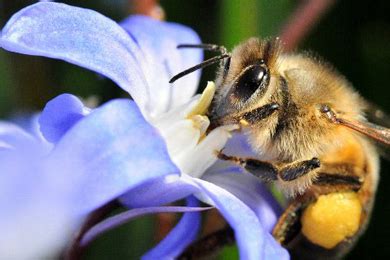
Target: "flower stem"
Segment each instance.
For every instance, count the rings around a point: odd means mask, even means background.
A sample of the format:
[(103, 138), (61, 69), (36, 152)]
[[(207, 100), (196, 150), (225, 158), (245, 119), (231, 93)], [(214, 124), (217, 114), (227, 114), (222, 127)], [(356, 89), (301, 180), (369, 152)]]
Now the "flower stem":
[(159, 1), (157, 0), (130, 0), (129, 3), (131, 13), (138, 14), (146, 15), (158, 20), (164, 20), (165, 18), (165, 13), (161, 6), (159, 5)]
[(305, 37), (326, 12), (336, 1), (334, 0), (308, 0), (302, 2), (291, 16), (289, 20), (282, 29), (280, 34), (282, 40), (285, 44), (284, 49), (286, 51), (290, 51), (296, 48), (297, 46)]

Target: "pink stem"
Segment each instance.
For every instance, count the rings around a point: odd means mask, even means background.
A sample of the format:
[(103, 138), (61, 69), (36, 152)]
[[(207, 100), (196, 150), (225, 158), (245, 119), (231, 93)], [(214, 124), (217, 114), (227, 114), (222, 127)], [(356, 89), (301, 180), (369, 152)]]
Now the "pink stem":
[(159, 0), (129, 0), (129, 4), (131, 13), (138, 14), (146, 15), (158, 20), (163, 20), (165, 19), (165, 15), (164, 11), (159, 4)]
[(303, 2), (292, 15), (287, 23), (282, 29), (280, 34), (282, 40), (285, 44), (284, 49), (286, 51), (290, 51), (296, 48), (297, 46), (314, 26), (332, 5), (336, 0), (308, 0)]

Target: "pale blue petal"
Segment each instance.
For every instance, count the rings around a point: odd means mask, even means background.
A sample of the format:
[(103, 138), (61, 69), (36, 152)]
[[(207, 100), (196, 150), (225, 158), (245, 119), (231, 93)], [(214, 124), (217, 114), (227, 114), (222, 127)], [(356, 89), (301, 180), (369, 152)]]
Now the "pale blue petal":
[(4, 121), (0, 121), (0, 150), (5, 149), (14, 149), (23, 147), (26, 143), (35, 143), (36, 141), (32, 136), (20, 127), (17, 125), (10, 122)]
[[(179, 222), (163, 240), (155, 247), (144, 255), (141, 259), (173, 259), (182, 253), (186, 247), (192, 243), (195, 240), (200, 228), (201, 222), (201, 217), (200, 212), (186, 212), (183, 216)], [(199, 201), (193, 197), (189, 197), (187, 200), (187, 207), (199, 207)]]
[(183, 180), (180, 176), (177, 175), (171, 176), (165, 176), (149, 181), (130, 191), (124, 195), (120, 197), (120, 202), (130, 208), (145, 207), (158, 206), (166, 204), (177, 201), (186, 197), (197, 191), (197, 188)]
[(170, 174), (179, 174), (179, 170), (171, 161), (164, 141), (156, 129), (147, 123), (133, 101), (123, 99), (111, 101), (93, 111), (67, 132), (57, 144), (49, 159), (51, 163), (48, 167), (55, 172), (58, 167), (67, 169), (68, 177), (75, 183), (75, 187), (71, 187), (72, 191), (79, 188), (78, 198), (74, 205), (74, 211), (88, 212), (115, 198), (129, 190), (155, 178)]
[[(209, 182), (194, 178), (182, 177), (167, 177), (147, 183), (131, 191), (120, 199), (128, 206), (159, 205), (180, 199), (187, 195), (191, 192), (202, 197), (207, 197), (207, 200), (217, 207), (236, 232), (237, 239), (240, 247), (240, 254), (244, 257), (241, 259), (280, 259), (287, 259), (288, 255), (273, 238), (269, 231), (277, 218), (272, 210), (274, 205), (261, 197), (261, 193), (267, 195), (256, 179), (254, 183), (248, 183), (254, 179), (244, 177), (244, 181), (240, 182), (235, 185), (231, 182), (238, 181), (236, 176), (231, 176), (221, 171), (221, 178), (226, 177), (231, 177), (232, 181), (221, 181), (221, 188)], [(246, 183), (248, 185), (247, 194), (244, 193), (243, 187)], [(259, 191), (260, 195), (253, 193)], [(249, 198), (252, 194), (254, 198)], [(261, 205), (256, 205), (257, 201)], [(266, 254), (263, 250), (267, 250)]]
[(127, 211), (108, 218), (97, 224), (89, 230), (85, 234), (81, 240), (80, 245), (85, 246), (87, 245), (97, 237), (107, 231), (119, 226), (132, 220), (146, 215), (160, 213), (167, 213), (190, 212), (196, 212), (200, 211), (209, 210), (211, 207), (195, 207), (173, 206), (163, 206), (161, 207), (154, 207), (140, 208), (132, 209)]
[[(241, 133), (235, 133), (227, 142), (223, 150), (224, 154), (242, 157), (250, 157), (255, 158), (258, 156), (252, 149), (247, 139), (247, 136)], [(209, 168), (208, 172), (216, 171), (225, 169), (226, 168), (231, 166), (232, 164), (231, 162), (223, 160), (218, 160), (216, 163)]]
[[(241, 167), (232, 166), (230, 162), (220, 160), (215, 164), (209, 168), (207, 172), (203, 175), (203, 179), (213, 183), (229, 191), (241, 200), (253, 210), (259, 218), (261, 223), (267, 231), (271, 231), (279, 216), (283, 211), (277, 202), (262, 183), (259, 179), (249, 174)], [(236, 134), (230, 139), (229, 139), (223, 151), (225, 154), (243, 157), (255, 157), (258, 156), (254, 153), (249, 144), (246, 136), (242, 134)]]
[(41, 2), (27, 7), (15, 14), (8, 22), (2, 31), (0, 46), (7, 50), (19, 53), (49, 57), (63, 60), (97, 72), (110, 78), (122, 88), (129, 92), (144, 112), (149, 94), (145, 86), (146, 80), (140, 68), (140, 64), (144, 62), (140, 56), (138, 47), (124, 30), (116, 23), (110, 19), (92, 10), (69, 6), (65, 4), (50, 2)]
[(147, 62), (147, 66), (143, 68), (145, 75), (148, 75), (148, 80), (151, 94), (151, 104), (153, 104), (151, 111), (156, 114), (166, 111), (172, 107), (176, 107), (188, 101), (193, 95), (198, 87), (200, 75), (200, 70), (192, 73), (184, 77), (173, 84), (169, 84), (169, 79), (176, 74), (201, 62), (203, 58), (203, 52), (199, 49), (177, 49), (177, 45), (185, 43), (190, 43), (195, 44), (200, 43), (199, 36), (191, 29), (182, 25), (158, 21), (146, 16), (135, 15), (128, 18), (121, 23), (123, 27), (133, 38), (138, 45), (144, 57)]
[(44, 144), (47, 148), (47, 150), (50, 150), (53, 146), (53, 144), (49, 142), (48, 141), (42, 134), (39, 124), (38, 120), (40, 116), (40, 113), (32, 113), (34, 114), (28, 113), (23, 113), (19, 114), (13, 115), (8, 119), (23, 129), (28, 133), (34, 137), (40, 142)]
[(53, 143), (57, 142), (71, 127), (90, 112), (90, 109), (86, 108), (83, 104), (77, 97), (70, 94), (62, 94), (53, 99), (47, 103), (39, 118), (40, 129), (44, 137), (49, 141)]
[(207, 197), (214, 203), (216, 207), (234, 230), (236, 239), (240, 254), (240, 259), (251, 259), (255, 260), (264, 259), (268, 260), (273, 259), (277, 260), (284, 259), (289, 259), (288, 252), (277, 243), (270, 233), (266, 231), (253, 211), (241, 201), (229, 192), (209, 182), (198, 179), (193, 179), (193, 180)]
[[(19, 128), (11, 124), (0, 124), (1, 140), (11, 147), (2, 149), (0, 159), (0, 204), (2, 211), (0, 215), (0, 229), (3, 235), (0, 239), (0, 257), (5, 259), (22, 257), (31, 259), (53, 257), (66, 243), (79, 218), (129, 190), (143, 183), (168, 174), (178, 175), (179, 170), (169, 159), (164, 140), (160, 136), (157, 130), (147, 123), (133, 101), (127, 100), (114, 100), (96, 109), (66, 132), (49, 155), (39, 142)], [(22, 246), (24, 250), (17, 250)]]
[[(59, 250), (63, 248), (79, 220), (74, 214), (72, 196), (68, 193), (63, 193), (64, 187), (74, 187), (67, 177), (67, 173), (62, 167), (57, 167), (54, 172), (45, 171), (44, 162), (46, 155), (46, 145), (37, 140), (33, 141), (18, 136), (15, 145), (10, 149), (0, 149), (0, 228), (1, 232), (0, 241), (0, 259), (47, 259), (56, 257)], [(20, 131), (14, 131), (14, 137)]]
[(243, 171), (242, 168), (236, 167), (232, 167), (217, 172), (209, 173), (203, 176), (203, 179), (212, 183), (230, 192), (252, 209), (259, 219), (263, 227), (269, 232), (271, 232), (279, 216), (283, 211), (271, 194), (267, 190), (265, 186), (261, 183), (259, 179)]

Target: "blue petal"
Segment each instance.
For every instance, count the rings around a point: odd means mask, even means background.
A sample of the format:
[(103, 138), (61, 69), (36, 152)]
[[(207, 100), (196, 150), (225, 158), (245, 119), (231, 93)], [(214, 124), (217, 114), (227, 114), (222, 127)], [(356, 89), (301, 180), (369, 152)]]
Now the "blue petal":
[(53, 143), (57, 142), (70, 128), (91, 111), (88, 108), (84, 107), (83, 103), (76, 97), (70, 94), (63, 94), (48, 102), (45, 107), (39, 118), (40, 129), (44, 137), (49, 141)]
[(199, 49), (177, 49), (177, 45), (185, 43), (190, 43), (195, 44), (200, 43), (199, 36), (191, 29), (182, 25), (158, 21), (149, 17), (137, 15), (138, 16), (131, 16), (121, 23), (122, 27), (130, 34), (139, 46), (148, 65), (144, 69), (150, 87), (150, 92), (154, 94), (151, 97), (151, 104), (153, 104), (153, 112), (157, 113), (182, 104), (188, 101), (190, 97), (194, 94), (198, 86), (200, 75), (200, 70), (194, 72), (180, 79), (172, 85), (168, 83), (169, 79), (176, 74), (201, 62), (203, 58), (203, 52)]
[(4, 121), (0, 121), (0, 150), (5, 149), (14, 149), (18, 147), (22, 147), (27, 143), (33, 143), (37, 141), (29, 134), (21, 128), (18, 126), (12, 123)]
[[(59, 248), (63, 247), (81, 216), (86, 214), (128, 190), (143, 183), (168, 174), (178, 175), (178, 170), (170, 160), (163, 140), (155, 129), (145, 121), (134, 102), (127, 100), (115, 100), (96, 109), (73, 126), (59, 141), (48, 157), (41, 143), (14, 125), (5, 123), (0, 124), (0, 139), (10, 148), (1, 150), (0, 163), (0, 206), (2, 210), (0, 217), (0, 228), (4, 236), (0, 236), (0, 258), (52, 258)], [(24, 250), (14, 250), (22, 246)]]
[(254, 212), (246, 205), (229, 192), (209, 182), (198, 179), (192, 179), (198, 185), (201, 190), (215, 205), (228, 222), (235, 232), (235, 236), (240, 254), (240, 259), (251, 259), (255, 260), (262, 259), (289, 259), (287, 251), (281, 247), (267, 231), (262, 226)]
[(0, 217), (0, 229), (2, 233), (0, 237), (0, 259), (54, 259), (59, 250), (62, 249), (74, 228), (78, 218), (73, 213), (73, 200), (69, 193), (63, 191), (65, 186), (70, 189), (75, 186), (67, 177), (67, 172), (61, 167), (57, 167), (55, 172), (47, 172), (43, 163), (46, 157), (46, 145), (38, 140), (31, 141), (32, 136), (26, 139), (19, 135), (20, 131), (18, 130), (13, 133), (16, 139), (12, 139), (14, 146), (10, 149), (0, 149), (0, 206), (1, 210)]
[[(168, 235), (154, 248), (145, 254), (141, 259), (173, 259), (179, 255), (189, 245), (194, 241), (196, 237), (200, 227), (201, 221), (201, 217), (200, 212), (186, 212), (180, 221)], [(188, 207), (199, 207), (199, 201), (193, 197), (189, 197), (187, 200)]]
[(34, 137), (40, 142), (46, 145), (47, 149), (50, 150), (53, 146), (42, 134), (38, 120), (40, 116), (40, 113), (33, 113), (35, 114), (28, 113), (24, 113), (18, 114), (12, 116), (8, 119), (12, 122), (16, 124), (28, 133)]
[(80, 242), (81, 246), (85, 246), (95, 239), (97, 237), (105, 232), (121, 225), (139, 217), (146, 215), (160, 213), (167, 213), (190, 212), (195, 212), (207, 210), (212, 209), (209, 207), (194, 207), (172, 206), (165, 206), (161, 207), (154, 207), (140, 208), (132, 209), (127, 211), (108, 218), (97, 224), (87, 231), (83, 237)]
[(63, 60), (97, 72), (106, 76), (114, 81), (122, 88), (130, 93), (139, 106), (144, 110), (149, 94), (145, 88), (146, 80), (139, 66), (144, 62), (138, 47), (124, 30), (116, 23), (110, 19), (94, 11), (52, 2), (41, 2), (27, 7), (18, 12), (11, 18), (3, 29), (0, 43), (1, 47), (10, 51), (26, 54), (44, 56)]
[(70, 187), (74, 189), (81, 189), (74, 207), (75, 211), (83, 213), (96, 208), (127, 191), (155, 178), (170, 174), (179, 174), (179, 170), (171, 161), (164, 141), (156, 129), (147, 123), (133, 101), (127, 100), (114, 100), (94, 110), (67, 132), (57, 144), (49, 159), (51, 163), (48, 167), (54, 171), (59, 167), (67, 169), (69, 179), (73, 180), (77, 187)]
[(158, 206), (170, 203), (185, 198), (191, 194), (197, 191), (197, 188), (183, 180), (180, 176), (174, 175), (175, 176), (169, 175), (171, 176), (164, 176), (147, 182), (128, 192), (120, 198), (121, 203), (125, 205), (130, 208), (143, 207)]
[[(173, 176), (169, 176), (151, 181), (144, 184), (122, 196), (121, 201), (128, 206), (143, 206), (160, 205), (164, 203), (168, 203), (183, 198), (191, 193), (208, 197), (213, 203), (222, 213), (236, 231), (241, 238), (241, 242), (240, 251), (243, 256), (249, 256), (242, 259), (258, 259), (254, 256), (269, 257), (287, 259), (288, 255), (273, 238), (269, 232), (276, 220), (275, 212), (279, 213), (277, 206), (270, 202), (268, 197), (263, 198), (262, 195), (268, 195), (258, 181), (254, 180), (250, 177), (244, 176), (244, 180), (240, 181), (241, 174), (231, 175), (224, 172), (218, 172), (222, 175), (217, 178), (213, 175), (206, 175), (206, 179), (210, 178), (210, 182), (216, 180), (217, 184), (223, 186), (220, 187), (208, 182), (193, 178), (189, 179), (184, 177)], [(231, 178), (231, 181), (221, 181), (220, 178)], [(199, 188), (198, 182), (205, 185)], [(246, 244), (247, 239), (252, 242)], [(234, 185), (234, 180), (239, 183)], [(260, 191), (260, 195), (255, 193)], [(233, 217), (228, 215), (233, 213)], [(267, 253), (262, 252), (267, 249)], [(269, 259), (267, 258), (258, 258), (261, 259)], [(222, 189), (226, 186), (226, 190)]]
[(212, 183), (230, 192), (252, 209), (253, 211), (258, 217), (263, 227), (269, 232), (271, 232), (279, 216), (283, 211), (271, 194), (267, 190), (265, 186), (259, 181), (259, 179), (245, 172), (240, 172), (242, 168), (231, 167), (217, 172), (209, 173), (203, 176), (203, 179)]
[[(225, 154), (237, 156), (242, 157), (254, 157), (258, 156), (252, 149), (249, 143), (248, 144), (247, 136), (241, 133), (235, 133), (227, 142), (223, 150)], [(223, 170), (231, 166), (232, 164), (231, 162), (223, 160), (218, 160), (216, 163), (209, 168), (208, 172), (215, 171)]]

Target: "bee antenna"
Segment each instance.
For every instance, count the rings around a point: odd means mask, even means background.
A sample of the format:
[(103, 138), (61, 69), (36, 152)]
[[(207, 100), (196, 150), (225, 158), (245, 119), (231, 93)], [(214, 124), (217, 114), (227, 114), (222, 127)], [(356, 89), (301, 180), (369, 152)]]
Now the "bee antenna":
[(198, 48), (203, 49), (209, 51), (221, 52), (219, 53), (221, 54), (226, 54), (227, 52), (226, 48), (223, 46), (218, 45), (214, 44), (181, 44), (176, 47), (178, 48)]
[(173, 83), (174, 82), (178, 79), (195, 71), (199, 69), (204, 68), (213, 64), (214, 64), (223, 59), (230, 57), (230, 54), (226, 53), (209, 59), (199, 64), (185, 70), (177, 74), (170, 79), (169, 83)]
[(231, 56), (227, 51), (225, 47), (223, 46), (218, 45), (214, 44), (180, 44), (176, 47), (179, 48), (198, 48), (203, 49), (209, 51), (219, 52), (221, 54), (220, 55), (209, 59), (193, 67), (187, 69), (181, 72), (174, 76), (170, 79), (169, 83), (173, 83), (174, 82), (178, 79), (193, 72), (197, 70), (211, 65), (223, 59), (228, 58)]

